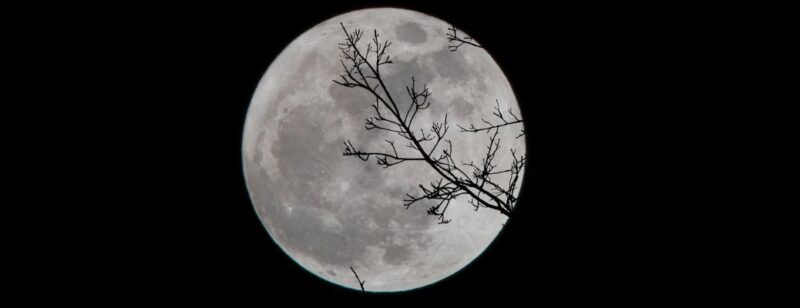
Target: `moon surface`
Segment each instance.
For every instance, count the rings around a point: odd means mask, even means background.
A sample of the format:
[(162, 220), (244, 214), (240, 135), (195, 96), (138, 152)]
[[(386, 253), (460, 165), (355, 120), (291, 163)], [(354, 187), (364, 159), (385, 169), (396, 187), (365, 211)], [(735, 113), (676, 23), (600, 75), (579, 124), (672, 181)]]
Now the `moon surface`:
[[(247, 115), (243, 137), (243, 168), (248, 189), (255, 210), (270, 236), (287, 255), (308, 271), (327, 281), (349, 288), (361, 290), (350, 268), (355, 268), (367, 291), (382, 292), (411, 290), (440, 281), (466, 266), (484, 251), (498, 234), (508, 217), (484, 207), (476, 211), (464, 196), (452, 202), (446, 214), (451, 223), (438, 225), (436, 217), (425, 214), (432, 203), (424, 201), (405, 210), (402, 199), (409, 193), (419, 195), (419, 185), (438, 180), (437, 174), (422, 162), (408, 162), (385, 169), (371, 160), (365, 162), (353, 157), (343, 157), (344, 141), (349, 139), (362, 150), (386, 150), (384, 139), (398, 139), (387, 132), (365, 129), (363, 121), (375, 111), (370, 107), (374, 100), (364, 89), (342, 87), (333, 83), (343, 71), (337, 44), (345, 38), (340, 21), (351, 31), (358, 28), (364, 30), (363, 49), (371, 41), (374, 28), (383, 39), (393, 42), (388, 51), (395, 63), (381, 67), (386, 84), (401, 107), (410, 104), (405, 88), (415, 76), (418, 87), (426, 83), (432, 93), (430, 108), (419, 112), (413, 130), (429, 129), (432, 122), (441, 120), (447, 113), (450, 129), (447, 135), (452, 141), (454, 159), (479, 163), (489, 141), (488, 134), (460, 132), (456, 125), (481, 124), (480, 118), (491, 119), (496, 99), (504, 110), (510, 108), (519, 117), (519, 108), (511, 87), (500, 68), (484, 49), (464, 45), (455, 52), (449, 52), (446, 34), (449, 24), (433, 17), (408, 10), (382, 8), (355, 11), (334, 17), (315, 26), (291, 42), (270, 65), (254, 92)], [(525, 139), (517, 137), (521, 127), (500, 129), (501, 148), (495, 161), (500, 167), (511, 164), (510, 148), (525, 153)]]

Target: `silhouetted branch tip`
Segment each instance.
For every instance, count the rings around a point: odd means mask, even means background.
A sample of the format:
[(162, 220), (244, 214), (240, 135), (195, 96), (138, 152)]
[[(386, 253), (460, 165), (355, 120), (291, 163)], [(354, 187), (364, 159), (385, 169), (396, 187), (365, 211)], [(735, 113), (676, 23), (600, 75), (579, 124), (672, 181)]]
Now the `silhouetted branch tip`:
[(356, 272), (352, 266), (350, 268), (351, 270), (354, 274), (357, 280), (362, 291), (363, 292), (365, 292), (365, 288), (364, 287), (365, 281), (361, 280)]
[[(486, 125), (480, 126), (476, 126), (471, 123), (469, 127), (465, 127), (458, 125), (462, 132), (472, 132), (470, 133), (484, 132), (489, 133), (502, 127), (517, 124), (522, 124), (523, 120), (514, 113), (511, 108), (507, 108), (506, 114), (502, 111), (499, 105), (499, 100), (497, 100), (492, 114), (500, 120), (493, 122), (482, 118), (481, 121)], [(519, 138), (525, 135), (524, 127), (516, 137)]]
[(458, 31), (455, 27), (451, 25), (448, 29), (446, 36), (450, 44), (448, 47), (451, 52), (454, 52), (458, 50), (458, 48), (465, 44), (480, 48), (482, 48), (481, 45), (474, 41), (474, 39), (468, 36), (459, 36)]

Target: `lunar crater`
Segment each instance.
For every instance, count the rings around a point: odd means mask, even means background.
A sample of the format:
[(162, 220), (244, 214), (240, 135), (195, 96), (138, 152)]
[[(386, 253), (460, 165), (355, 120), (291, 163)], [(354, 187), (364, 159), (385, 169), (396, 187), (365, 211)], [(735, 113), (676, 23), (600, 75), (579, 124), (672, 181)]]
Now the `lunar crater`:
[(420, 24), (413, 22), (406, 22), (396, 28), (396, 34), (399, 41), (407, 43), (415, 44), (419, 44), (424, 43), (427, 39), (427, 33), (421, 28)]

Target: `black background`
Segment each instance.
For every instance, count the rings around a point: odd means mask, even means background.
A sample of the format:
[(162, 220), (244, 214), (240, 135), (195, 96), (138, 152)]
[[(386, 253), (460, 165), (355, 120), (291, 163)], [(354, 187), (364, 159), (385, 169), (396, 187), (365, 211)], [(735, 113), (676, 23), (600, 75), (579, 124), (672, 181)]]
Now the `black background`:
[[(370, 3), (344, 1), (312, 2), (292, 1), (237, 6), (198, 5), (181, 8), (165, 17), (166, 23), (157, 39), (170, 49), (165, 64), (172, 65), (162, 86), (180, 88), (152, 105), (152, 112), (163, 111), (164, 129), (158, 129), (165, 146), (149, 155), (165, 163), (166, 176), (151, 175), (161, 195), (153, 195), (153, 213), (164, 226), (154, 233), (145, 258), (158, 266), (148, 266), (143, 295), (154, 300), (164, 295), (180, 306), (239, 307), (280, 305), (285, 302), (346, 304), (365, 301), (372, 303), (510, 303), (552, 306), (602, 306), (618, 304), (627, 284), (618, 263), (625, 259), (611, 231), (618, 219), (614, 205), (620, 201), (618, 165), (621, 155), (616, 135), (622, 116), (620, 102), (624, 79), (620, 62), (624, 55), (617, 35), (621, 28), (617, 4), (599, 1), (586, 4), (523, 2), (502, 4), (468, 3), (431, 4), (390, 2)], [(443, 19), (475, 37), (497, 61), (509, 79), (526, 120), (529, 163), (516, 215), (488, 250), (465, 269), (436, 284), (408, 292), (388, 294), (364, 294), (327, 283), (299, 267), (272, 242), (252, 209), (242, 173), (241, 138), (248, 104), (258, 82), (270, 63), (294, 38), (321, 21), (352, 10), (377, 6), (389, 6), (411, 9)], [(157, 46), (148, 51), (158, 53)]]

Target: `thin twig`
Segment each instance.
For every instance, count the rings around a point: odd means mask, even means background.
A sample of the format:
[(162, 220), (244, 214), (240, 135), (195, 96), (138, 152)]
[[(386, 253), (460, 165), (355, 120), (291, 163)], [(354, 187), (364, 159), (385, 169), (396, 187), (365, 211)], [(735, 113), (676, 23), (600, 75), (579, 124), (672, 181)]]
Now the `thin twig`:
[(467, 36), (459, 36), (458, 31), (454, 26), (450, 26), (446, 35), (450, 44), (448, 47), (451, 52), (454, 52), (458, 50), (458, 48), (465, 44), (480, 48), (482, 48), (482, 46), (476, 42), (471, 37)]
[[(510, 107), (507, 110), (508, 116), (500, 109), (499, 100), (496, 100), (496, 104), (494, 108), (493, 115), (501, 121), (497, 122), (492, 122), (482, 118), (481, 120), (486, 126), (476, 126), (471, 123), (469, 127), (465, 127), (458, 125), (462, 132), (468, 132), (475, 133), (483, 131), (488, 133), (489, 132), (507, 126), (517, 124), (522, 124), (523, 120), (513, 113)], [(524, 127), (516, 138), (519, 138), (525, 135)]]
[(356, 272), (353, 268), (352, 265), (350, 268), (351, 270), (354, 274), (359, 284), (362, 291), (363, 292), (365, 292), (364, 285), (365, 283), (366, 282), (361, 280)]

